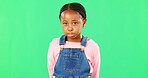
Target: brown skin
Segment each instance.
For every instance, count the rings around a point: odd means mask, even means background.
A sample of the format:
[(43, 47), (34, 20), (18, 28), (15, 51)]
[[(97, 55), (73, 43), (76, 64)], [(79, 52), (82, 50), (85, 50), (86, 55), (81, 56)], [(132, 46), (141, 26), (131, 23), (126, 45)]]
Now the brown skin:
[(81, 15), (77, 12), (73, 10), (66, 10), (62, 12), (61, 16), (60, 21), (62, 25), (62, 30), (63, 28), (64, 33), (67, 37), (67, 41), (74, 42), (80, 42), (82, 38), (81, 31), (84, 26), (86, 22), (86, 19), (83, 19)]

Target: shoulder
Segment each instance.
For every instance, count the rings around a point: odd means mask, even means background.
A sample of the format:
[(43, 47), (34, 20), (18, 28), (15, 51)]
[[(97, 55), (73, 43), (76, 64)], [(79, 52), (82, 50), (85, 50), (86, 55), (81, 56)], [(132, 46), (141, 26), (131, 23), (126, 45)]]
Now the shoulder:
[(51, 43), (50, 41), (50, 46), (55, 46), (59, 45), (59, 38), (55, 38), (53, 39), (52, 39)]
[(99, 46), (94, 40), (90, 39), (87, 41), (87, 44), (85, 50), (85, 51), (87, 55), (87, 57), (91, 57), (92, 60), (95, 56), (95, 58), (99, 56), (100, 52), (100, 47)]
[(48, 50), (51, 51), (52, 51), (56, 52), (59, 48), (60, 47), (59, 44), (59, 38), (56, 38), (52, 39), (52, 40), (49, 44)]
[(94, 49), (95, 48), (99, 49), (99, 46), (94, 40), (90, 39), (87, 41), (87, 47), (90, 47)]

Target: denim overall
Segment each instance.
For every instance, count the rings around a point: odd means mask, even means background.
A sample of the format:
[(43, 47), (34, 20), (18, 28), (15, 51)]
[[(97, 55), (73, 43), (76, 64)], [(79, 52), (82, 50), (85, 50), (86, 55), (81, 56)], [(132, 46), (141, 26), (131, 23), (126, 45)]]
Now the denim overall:
[[(83, 36), (81, 42), (82, 48), (65, 48), (61, 47), (60, 53), (55, 66), (54, 69), (54, 73), (53, 78), (91, 78), (90, 75), (90, 67), (87, 59), (84, 52), (84, 48), (86, 45), (88, 38)], [(59, 45), (61, 46), (65, 44), (66, 36), (64, 35), (62, 36), (61, 36)]]

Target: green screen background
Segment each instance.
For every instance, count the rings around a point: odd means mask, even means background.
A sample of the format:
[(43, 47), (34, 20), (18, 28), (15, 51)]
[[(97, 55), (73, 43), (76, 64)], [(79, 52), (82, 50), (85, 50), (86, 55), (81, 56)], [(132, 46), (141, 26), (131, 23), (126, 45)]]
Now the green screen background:
[[(87, 11), (87, 23), (83, 29), (82, 34), (92, 39), (99, 44), (101, 52), (101, 59), (100, 78), (148, 78), (148, 0), (86, 0), (78, 0), (75, 2), (79, 2), (83, 4)], [(52, 39), (58, 37), (63, 34), (59, 20), (58, 16), (60, 8), (66, 3), (73, 2), (73, 0), (1, 0), (0, 3), (0, 78), (49, 78), (48, 74), (47, 65), (47, 54), (48, 46)]]

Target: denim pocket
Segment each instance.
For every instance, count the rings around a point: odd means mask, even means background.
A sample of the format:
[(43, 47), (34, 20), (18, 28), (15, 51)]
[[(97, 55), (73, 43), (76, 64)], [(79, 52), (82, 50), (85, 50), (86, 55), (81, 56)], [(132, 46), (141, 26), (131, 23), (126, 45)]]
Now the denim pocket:
[(64, 54), (63, 57), (63, 70), (70, 73), (78, 72), (80, 70), (81, 62), (81, 58), (79, 53), (75, 53), (71, 52), (73, 53)]

